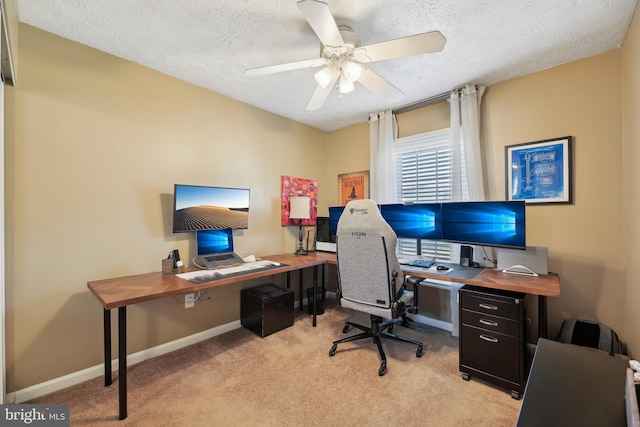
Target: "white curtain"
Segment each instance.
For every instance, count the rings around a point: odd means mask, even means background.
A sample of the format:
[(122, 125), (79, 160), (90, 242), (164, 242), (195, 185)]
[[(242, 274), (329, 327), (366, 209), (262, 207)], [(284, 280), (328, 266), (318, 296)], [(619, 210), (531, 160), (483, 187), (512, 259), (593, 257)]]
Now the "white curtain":
[(370, 198), (380, 204), (391, 203), (395, 203), (395, 188), (393, 168), (393, 145), (396, 133), (396, 127), (395, 118), (390, 109), (379, 113), (373, 113), (369, 115), (370, 131)]
[[(468, 188), (468, 200), (475, 201), (485, 200), (485, 195), (480, 142), (480, 106), (485, 87), (467, 84), (462, 90), (452, 91), (450, 99), (450, 115), (451, 121), (450, 130), (453, 153), (453, 201), (462, 201), (464, 197), (464, 187)], [(463, 160), (466, 164), (466, 178), (462, 173), (460, 166)]]

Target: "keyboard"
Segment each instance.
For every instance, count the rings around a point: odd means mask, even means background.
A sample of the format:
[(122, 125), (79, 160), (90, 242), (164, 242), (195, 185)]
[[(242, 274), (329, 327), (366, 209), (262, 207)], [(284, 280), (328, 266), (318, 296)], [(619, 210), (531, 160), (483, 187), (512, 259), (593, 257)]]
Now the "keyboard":
[(417, 259), (403, 260), (399, 261), (400, 263), (401, 264), (411, 266), (424, 268), (428, 268), (434, 265), (435, 261), (434, 257), (431, 259)]
[(279, 265), (280, 264), (272, 261), (262, 260), (264, 261), (247, 262), (236, 266), (224, 267), (218, 268), (214, 270), (208, 270), (213, 271), (222, 276), (226, 276), (238, 273), (245, 273), (254, 270), (259, 270)]
[(279, 266), (280, 264), (274, 261), (262, 260), (263, 261), (248, 262), (232, 266), (208, 270), (201, 270), (178, 274), (176, 276), (189, 281), (200, 284), (212, 281), (220, 278), (247, 273), (247, 272), (265, 270)]

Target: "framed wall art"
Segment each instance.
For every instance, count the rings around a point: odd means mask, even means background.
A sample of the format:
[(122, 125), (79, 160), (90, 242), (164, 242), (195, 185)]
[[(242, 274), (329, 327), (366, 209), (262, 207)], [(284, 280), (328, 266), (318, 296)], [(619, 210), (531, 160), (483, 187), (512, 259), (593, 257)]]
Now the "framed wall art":
[(310, 199), (310, 218), (302, 220), (301, 224), (304, 226), (311, 226), (316, 225), (317, 217), (318, 182), (314, 180), (307, 179), (290, 176), (281, 176), (281, 226), (298, 225), (298, 222), (289, 218), (289, 198), (296, 196), (308, 196)]
[(558, 138), (505, 146), (506, 191), (506, 200), (523, 200), (529, 204), (572, 203), (572, 136), (566, 136)]
[(343, 174), (338, 175), (338, 192), (342, 207), (352, 200), (365, 199), (369, 199), (369, 170)]

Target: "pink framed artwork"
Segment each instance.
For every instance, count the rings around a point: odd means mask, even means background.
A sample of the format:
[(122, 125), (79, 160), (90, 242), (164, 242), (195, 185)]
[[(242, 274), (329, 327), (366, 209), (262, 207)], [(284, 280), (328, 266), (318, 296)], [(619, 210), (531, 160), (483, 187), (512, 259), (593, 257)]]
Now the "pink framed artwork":
[(317, 194), (318, 185), (317, 181), (289, 176), (282, 176), (281, 187), (281, 226), (299, 225), (299, 220), (291, 220), (289, 217), (289, 197), (302, 196), (308, 196), (310, 199), (310, 218), (302, 220), (302, 226), (311, 226), (316, 225), (317, 217), (317, 204), (318, 192)]

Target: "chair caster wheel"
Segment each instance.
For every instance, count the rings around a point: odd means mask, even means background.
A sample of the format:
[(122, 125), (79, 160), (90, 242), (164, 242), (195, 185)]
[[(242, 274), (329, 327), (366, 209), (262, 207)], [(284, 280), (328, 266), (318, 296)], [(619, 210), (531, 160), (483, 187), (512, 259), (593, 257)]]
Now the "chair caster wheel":
[(334, 344), (331, 348), (329, 352), (329, 356), (332, 357), (336, 354), (337, 347), (338, 346)]
[(347, 333), (349, 329), (349, 324), (345, 324), (345, 326), (343, 328), (343, 333)]
[(419, 345), (416, 351), (416, 357), (421, 357), (423, 354), (423, 346)]
[(379, 368), (378, 373), (379, 376), (383, 376), (386, 372), (386, 362), (382, 362)]

